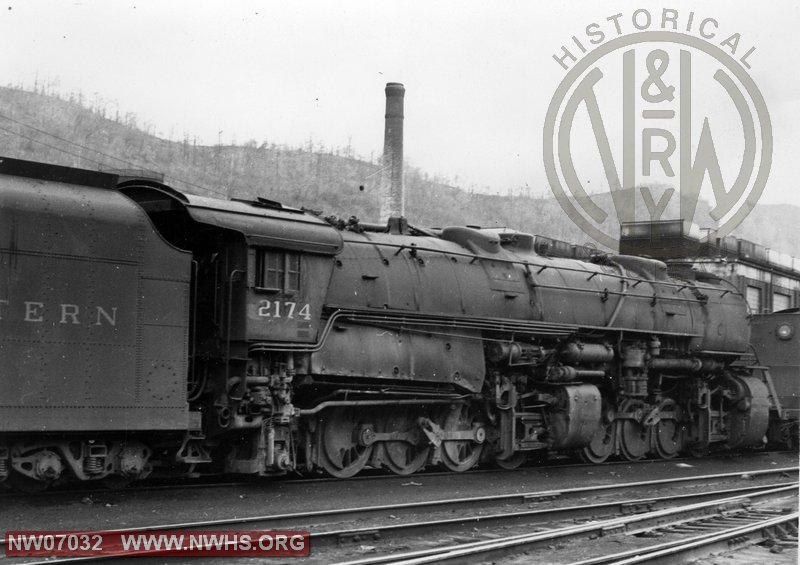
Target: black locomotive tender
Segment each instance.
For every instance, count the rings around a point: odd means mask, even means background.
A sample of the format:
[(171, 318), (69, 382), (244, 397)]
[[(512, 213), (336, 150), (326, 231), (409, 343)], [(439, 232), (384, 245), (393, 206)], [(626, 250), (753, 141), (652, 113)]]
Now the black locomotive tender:
[(580, 259), (549, 256), (546, 239), (515, 231), (464, 227), (421, 229), (393, 219), (387, 227), (340, 221), (267, 201), (226, 201), (190, 195), (151, 180), (121, 180), (114, 175), (3, 158), (0, 168), (0, 478), (29, 484), (71, 480), (131, 480), (157, 473), (217, 472), (262, 475), (321, 469), (336, 477), (350, 477), (369, 465), (406, 475), (436, 463), (461, 472), (484, 460), (509, 468), (550, 451), (576, 451), (595, 463), (616, 455), (629, 459), (762, 445), (774, 412), (765, 381), (733, 363), (748, 349), (750, 319), (743, 295), (721, 279), (680, 280), (667, 277), (664, 262), (633, 256), (597, 254)]

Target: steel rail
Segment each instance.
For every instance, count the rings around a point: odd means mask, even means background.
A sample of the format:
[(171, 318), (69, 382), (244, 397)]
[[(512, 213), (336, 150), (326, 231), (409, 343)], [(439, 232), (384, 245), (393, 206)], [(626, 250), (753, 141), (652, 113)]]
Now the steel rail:
[(490, 527), (501, 527), (509, 525), (527, 525), (537, 527), (541, 530), (545, 524), (562, 521), (597, 520), (599, 516), (616, 517), (643, 513), (657, 508), (661, 510), (675, 507), (682, 503), (689, 504), (712, 501), (762, 492), (768, 489), (781, 489), (788, 486), (797, 486), (797, 482), (792, 485), (780, 484), (764, 485), (704, 492), (608, 502), (565, 507), (549, 508), (491, 514), (472, 515), (369, 527), (353, 528), (310, 533), (311, 543), (315, 549), (324, 546), (338, 545), (347, 541), (359, 541), (373, 539), (384, 540), (397, 537), (403, 539), (413, 535), (435, 533), (444, 535), (455, 532), (463, 532), (465, 528)]
[(643, 563), (647, 563), (651, 565), (673, 565), (678, 558), (684, 561), (703, 558), (718, 550), (729, 550), (731, 541), (781, 526), (793, 522), (796, 530), (800, 512), (791, 513), (743, 525), (737, 526), (684, 539), (619, 553), (572, 563), (571, 565), (637, 565)]
[(634, 525), (643, 528), (652, 528), (681, 523), (712, 515), (752, 501), (753, 499), (792, 495), (796, 492), (797, 484), (760, 491), (748, 494), (687, 505), (563, 528), (519, 535), (515, 535), (488, 541), (481, 541), (429, 549), (341, 562), (336, 565), (371, 565), (382, 564), (405, 565), (421, 565), (433, 563), (461, 563), (482, 562), (520, 553), (537, 545), (554, 543), (572, 539), (584, 539), (594, 536), (603, 536), (624, 532)]

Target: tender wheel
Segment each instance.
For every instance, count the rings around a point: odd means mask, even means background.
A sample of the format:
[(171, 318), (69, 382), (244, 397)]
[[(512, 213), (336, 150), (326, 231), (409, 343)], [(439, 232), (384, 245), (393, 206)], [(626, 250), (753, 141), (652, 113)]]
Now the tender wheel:
[[(669, 459), (678, 456), (684, 448), (684, 437), (682, 425), (677, 420), (671, 419), (669, 420), (660, 420), (655, 426), (653, 431), (655, 448), (658, 455), (664, 459)], [(673, 412), (677, 409), (675, 403), (671, 402), (662, 407), (662, 411), (669, 411)]]
[(343, 408), (328, 411), (319, 424), (319, 462), (326, 471), (331, 475), (338, 478), (347, 478), (353, 476), (363, 469), (371, 457), (374, 444), (364, 445), (359, 436), (363, 427), (369, 423), (353, 409)]
[(415, 442), (401, 441), (385, 441), (380, 446), (383, 463), (393, 472), (399, 475), (408, 475), (416, 472), (423, 468), (430, 455), (431, 447), (426, 438), (419, 430), (419, 426), (413, 414), (406, 412), (399, 414), (393, 414), (385, 420), (385, 432), (408, 432)]
[[(457, 472), (463, 472), (474, 466), (479, 461), (485, 444), (470, 440), (447, 440), (442, 442), (440, 449), (442, 463), (447, 469)], [(443, 427), (446, 432), (454, 431), (469, 432), (478, 427), (483, 427), (483, 421), (473, 409), (465, 404), (454, 405), (446, 416)]]
[(593, 437), (589, 444), (581, 450), (580, 455), (584, 461), (597, 464), (605, 462), (610, 456), (614, 454), (615, 446), (615, 425), (612, 421), (611, 423), (601, 423), (600, 427)]

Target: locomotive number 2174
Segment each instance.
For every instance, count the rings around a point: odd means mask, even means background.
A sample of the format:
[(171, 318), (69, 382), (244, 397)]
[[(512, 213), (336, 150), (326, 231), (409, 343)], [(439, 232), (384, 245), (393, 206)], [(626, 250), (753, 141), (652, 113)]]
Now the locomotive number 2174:
[(261, 300), (257, 312), (258, 316), (262, 317), (281, 318), (289, 318), (287, 319), (301, 318), (307, 321), (311, 319), (310, 306), (308, 303), (301, 305), (295, 302), (274, 300)]

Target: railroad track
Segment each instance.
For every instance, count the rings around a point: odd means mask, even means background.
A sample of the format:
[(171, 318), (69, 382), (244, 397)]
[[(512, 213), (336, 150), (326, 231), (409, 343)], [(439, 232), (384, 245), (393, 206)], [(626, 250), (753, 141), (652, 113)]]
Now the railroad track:
[[(579, 525), (548, 529), (537, 532), (507, 536), (496, 539), (372, 557), (340, 562), (336, 565), (413, 565), (457, 563), (478, 563), (520, 555), (534, 548), (579, 540), (590, 540), (622, 534), (643, 534), (672, 528), (676, 531), (704, 529), (706, 533), (687, 540), (650, 547), (638, 546), (630, 551), (574, 562), (574, 565), (596, 565), (612, 563), (616, 565), (639, 563), (678, 563), (692, 552), (696, 555), (706, 555), (712, 551), (711, 544), (726, 543), (733, 539), (772, 528), (786, 527), (796, 540), (798, 512), (785, 513), (781, 511), (753, 509), (752, 505), (771, 500), (793, 497), (797, 486), (792, 486), (761, 490), (705, 502), (688, 504)], [(732, 520), (739, 522), (735, 527), (717, 527)], [(558, 556), (551, 553), (549, 562), (555, 562)], [(708, 533), (710, 526), (720, 531)]]
[[(746, 547), (760, 543), (766, 538), (773, 541), (773, 545), (782, 543), (797, 547), (798, 517), (800, 513), (761, 510), (745, 512), (740, 516), (732, 516), (716, 517), (674, 527), (664, 528), (669, 533), (683, 533), (692, 535), (682, 539), (572, 563), (571, 565), (633, 565), (645, 563), (652, 565), (672, 565), (704, 558), (712, 554), (737, 552)], [(698, 530), (705, 532), (698, 534)]]
[[(796, 484), (788, 482), (798, 473), (798, 467), (750, 472), (747, 487), (721, 488), (732, 480), (741, 479), (742, 473), (729, 473), (653, 481), (505, 495), (476, 497), (288, 514), (248, 517), (235, 519), (153, 525), (126, 531), (182, 530), (187, 531), (220, 530), (307, 530), (311, 532), (312, 557), (328, 562), (349, 548), (358, 551), (358, 544), (379, 542), (382, 546), (389, 547), (395, 542), (403, 544), (415, 536), (446, 536), (464, 542), (477, 531), (489, 532), (511, 528), (550, 530), (557, 524), (616, 519), (655, 512), (665, 512), (674, 507), (702, 504), (720, 505), (720, 500), (733, 501), (765, 496), (764, 492), (787, 492), (797, 488)], [(611, 498), (642, 490), (648, 493), (661, 489), (667, 492), (662, 496), (620, 500)], [(701, 492), (676, 494), (676, 488), (693, 489), (704, 488)], [(54, 561), (74, 563), (88, 561), (92, 558), (74, 558)], [(774, 480), (778, 482), (756, 486), (755, 481)], [(599, 530), (608, 533), (608, 524)], [(428, 516), (425, 520), (418, 519), (420, 515)], [(710, 485), (717, 486), (716, 490), (709, 490)]]

